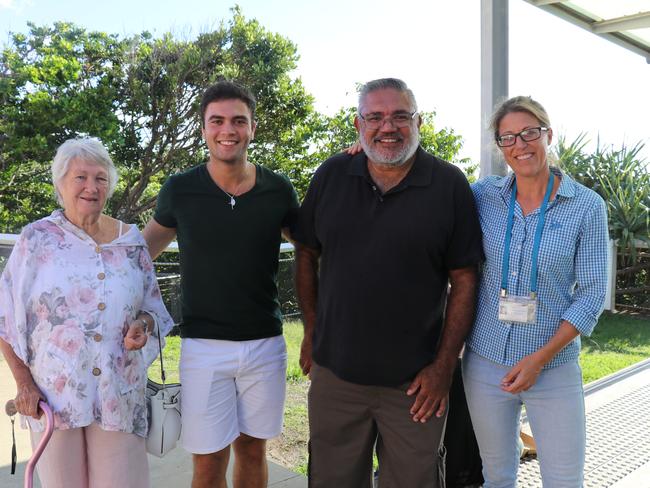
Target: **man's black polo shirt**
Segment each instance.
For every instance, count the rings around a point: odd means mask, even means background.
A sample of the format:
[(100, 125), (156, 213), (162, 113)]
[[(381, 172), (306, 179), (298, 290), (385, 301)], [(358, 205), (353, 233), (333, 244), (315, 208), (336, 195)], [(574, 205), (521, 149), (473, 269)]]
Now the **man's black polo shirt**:
[(443, 322), (449, 269), (458, 269), (478, 264), (482, 260), (481, 232), (473, 197), (466, 178), (458, 168), (436, 158), (419, 148), (412, 169), (398, 185), (382, 195), (369, 176), (366, 154), (334, 156), (322, 164), (315, 173), (300, 211), (299, 223), (293, 238), (321, 252), (317, 313), (312, 356), (318, 364), (331, 370), (341, 379), (359, 384), (396, 386), (411, 380), (419, 370), (432, 361)]

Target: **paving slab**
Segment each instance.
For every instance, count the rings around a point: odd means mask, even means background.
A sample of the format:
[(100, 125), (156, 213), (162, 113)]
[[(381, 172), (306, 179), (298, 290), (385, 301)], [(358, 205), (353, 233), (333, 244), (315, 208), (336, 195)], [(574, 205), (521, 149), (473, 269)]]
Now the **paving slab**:
[[(645, 361), (586, 386), (585, 391), (585, 408), (587, 419), (587, 439), (584, 488), (650, 488), (650, 438), (648, 434), (650, 427), (650, 360)], [(542, 488), (537, 458), (524, 460), (519, 467), (518, 488)], [(525, 425), (523, 429), (529, 431), (529, 426)]]

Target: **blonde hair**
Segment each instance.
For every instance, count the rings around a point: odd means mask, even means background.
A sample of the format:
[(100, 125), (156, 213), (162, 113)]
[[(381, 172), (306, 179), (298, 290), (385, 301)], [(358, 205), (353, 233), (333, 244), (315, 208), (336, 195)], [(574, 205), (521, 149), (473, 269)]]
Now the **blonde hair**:
[(507, 114), (515, 112), (523, 112), (528, 113), (537, 119), (541, 126), (550, 128), (550, 119), (545, 109), (540, 103), (528, 96), (517, 96), (507, 100), (499, 105), (493, 114), (490, 120), (490, 128), (493, 132), (495, 140), (499, 137), (498, 130), (500, 122)]

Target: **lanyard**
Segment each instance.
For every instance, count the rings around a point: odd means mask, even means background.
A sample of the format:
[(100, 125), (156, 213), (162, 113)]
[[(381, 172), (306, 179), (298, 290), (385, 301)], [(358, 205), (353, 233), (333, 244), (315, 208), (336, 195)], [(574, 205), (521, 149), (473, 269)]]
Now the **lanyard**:
[[(538, 219), (533, 243), (530, 280), (530, 294), (531, 298), (535, 298), (537, 293), (537, 263), (542, 232), (545, 220), (545, 214), (553, 187), (554, 180), (554, 176), (551, 171), (545, 195), (539, 210)], [(512, 190), (508, 214), (502, 267), (501, 296), (506, 296), (507, 292), (509, 265), (510, 248), (513, 224), (513, 220), (517, 189), (516, 178), (515, 179)]]

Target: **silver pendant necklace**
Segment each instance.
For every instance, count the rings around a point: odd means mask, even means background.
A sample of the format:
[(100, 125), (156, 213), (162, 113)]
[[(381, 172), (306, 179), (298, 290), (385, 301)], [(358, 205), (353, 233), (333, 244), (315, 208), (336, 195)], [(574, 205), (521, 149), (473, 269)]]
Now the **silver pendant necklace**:
[(222, 189), (222, 190), (226, 195), (230, 197), (230, 201), (228, 203), (230, 204), (231, 208), (231, 210), (234, 210), (234, 207), (236, 203), (234, 196), (236, 195), (232, 194), (231, 194)]
[(217, 185), (230, 199), (227, 203), (231, 206), (231, 210), (234, 210), (234, 207), (236, 203), (235, 197), (246, 178), (244, 174), (244, 179), (239, 183), (232, 194), (224, 190), (221, 186)]

